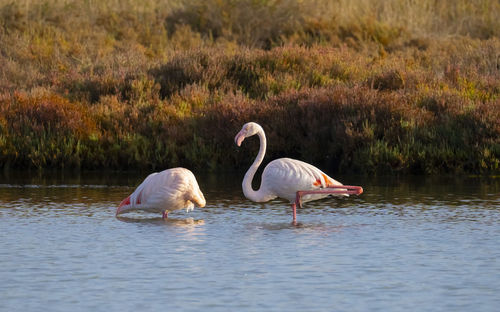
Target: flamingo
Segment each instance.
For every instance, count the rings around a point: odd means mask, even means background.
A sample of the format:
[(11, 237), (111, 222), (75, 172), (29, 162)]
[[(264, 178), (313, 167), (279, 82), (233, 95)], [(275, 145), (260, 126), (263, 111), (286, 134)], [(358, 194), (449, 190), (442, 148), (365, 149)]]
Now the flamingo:
[(303, 202), (307, 202), (324, 198), (330, 195), (347, 196), (350, 194), (359, 195), (363, 192), (362, 187), (345, 185), (331, 178), (322, 171), (314, 166), (303, 161), (287, 158), (281, 158), (271, 161), (263, 170), (260, 188), (256, 192), (252, 187), (252, 181), (255, 174), (264, 157), (266, 150), (266, 137), (263, 128), (258, 124), (254, 122), (249, 122), (244, 124), (241, 130), (235, 137), (235, 143), (240, 147), (243, 140), (254, 135), (258, 135), (260, 142), (260, 148), (256, 158), (246, 173), (242, 183), (243, 192), (245, 197), (255, 202), (264, 202), (269, 201), (278, 197), (290, 201), (293, 213), (293, 224), (296, 224), (296, 207), (301, 207)]
[(161, 212), (163, 220), (167, 218), (170, 211), (181, 209), (186, 209), (186, 211), (190, 211), (194, 209), (194, 204), (200, 207), (204, 207), (206, 203), (203, 193), (201, 191), (194, 175), (190, 170), (183, 168), (173, 168), (158, 172), (152, 173), (136, 188), (134, 192), (122, 201), (116, 211), (116, 216), (130, 211), (141, 210), (152, 212)]

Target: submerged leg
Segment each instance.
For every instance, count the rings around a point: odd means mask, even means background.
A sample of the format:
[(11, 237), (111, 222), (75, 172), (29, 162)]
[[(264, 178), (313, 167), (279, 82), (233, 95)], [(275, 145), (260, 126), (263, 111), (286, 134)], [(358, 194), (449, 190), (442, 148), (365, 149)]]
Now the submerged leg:
[(293, 219), (292, 224), (296, 225), (296, 203), (292, 203)]

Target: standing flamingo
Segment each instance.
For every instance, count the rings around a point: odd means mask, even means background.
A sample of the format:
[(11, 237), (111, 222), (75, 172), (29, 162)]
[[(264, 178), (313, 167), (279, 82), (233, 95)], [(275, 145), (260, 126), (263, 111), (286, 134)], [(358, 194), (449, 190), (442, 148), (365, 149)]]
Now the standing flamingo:
[(259, 190), (255, 191), (252, 187), (252, 181), (255, 174), (264, 157), (266, 150), (266, 137), (263, 128), (258, 124), (254, 122), (249, 122), (244, 125), (239, 133), (235, 137), (235, 143), (240, 146), (244, 139), (254, 135), (258, 135), (260, 142), (260, 148), (256, 158), (246, 173), (242, 183), (242, 186), (245, 197), (255, 202), (265, 202), (278, 197), (289, 200), (292, 205), (293, 215), (293, 223), (296, 224), (296, 206), (301, 207), (302, 203), (327, 197), (330, 195), (347, 196), (350, 194), (360, 195), (363, 191), (362, 187), (345, 185), (331, 178), (316, 167), (302, 161), (288, 158), (282, 158), (271, 161), (264, 169)]
[(204, 196), (200, 189), (195, 177), (190, 170), (183, 168), (172, 168), (156, 173), (151, 174), (136, 188), (134, 192), (122, 201), (116, 211), (116, 215), (136, 210), (143, 210), (151, 212), (161, 212), (163, 220), (167, 218), (170, 211), (181, 209), (188, 211), (193, 210), (195, 204), (200, 207), (204, 207), (206, 203)]

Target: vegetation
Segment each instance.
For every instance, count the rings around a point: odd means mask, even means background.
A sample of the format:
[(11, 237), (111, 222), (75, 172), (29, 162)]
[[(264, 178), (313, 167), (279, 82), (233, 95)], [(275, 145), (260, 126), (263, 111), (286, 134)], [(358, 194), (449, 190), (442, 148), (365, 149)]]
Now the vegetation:
[(257, 121), (263, 125), (269, 140), (267, 160), (287, 156), (308, 161), (330, 172), (383, 173), (499, 173), (500, 168), (500, 4), (494, 0), (402, 1), (328, 0), (209, 0), (181, 1), (152, 0), (104, 1), (82, 0), (10, 1), (0, 0), (0, 167), (41, 168), (57, 167), (94, 169), (101, 168), (127, 169), (134, 168), (162, 169), (179, 165), (194, 169), (220, 170), (247, 167), (257, 152), (256, 140), (237, 151), (232, 138), (246, 121)]

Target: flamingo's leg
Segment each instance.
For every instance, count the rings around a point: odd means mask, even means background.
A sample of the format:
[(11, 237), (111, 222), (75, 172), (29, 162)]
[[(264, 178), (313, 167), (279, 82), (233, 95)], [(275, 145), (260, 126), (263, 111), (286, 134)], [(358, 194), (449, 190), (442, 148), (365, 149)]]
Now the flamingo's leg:
[(167, 219), (168, 217), (168, 212), (169, 211), (165, 210), (162, 215), (162, 219)]
[(300, 209), (302, 207), (302, 203), (301, 198), (303, 195), (314, 194), (330, 194), (345, 195), (343, 194), (359, 195), (363, 193), (363, 188), (360, 186), (338, 185), (340, 186), (331, 186), (326, 188), (314, 190), (298, 191), (296, 193), (296, 201), (292, 204), (293, 214), (293, 223), (296, 224), (296, 209), (297, 205)]
[(303, 191), (297, 191), (296, 194), (296, 199), (295, 204), (300, 208), (302, 208), (302, 204), (301, 197), (303, 195)]
[(299, 200), (301, 196), (311, 194), (322, 194), (343, 195), (347, 194), (352, 195), (359, 195), (363, 193), (363, 188), (360, 186), (339, 185), (337, 186), (328, 186), (330, 187), (314, 190), (298, 191), (297, 194)]
[(293, 217), (293, 221), (291, 222), (295, 225), (297, 225), (296, 218), (296, 211), (297, 205), (300, 209), (302, 206), (301, 198), (303, 191), (297, 191), (296, 194), (296, 199), (294, 203), (292, 203)]

